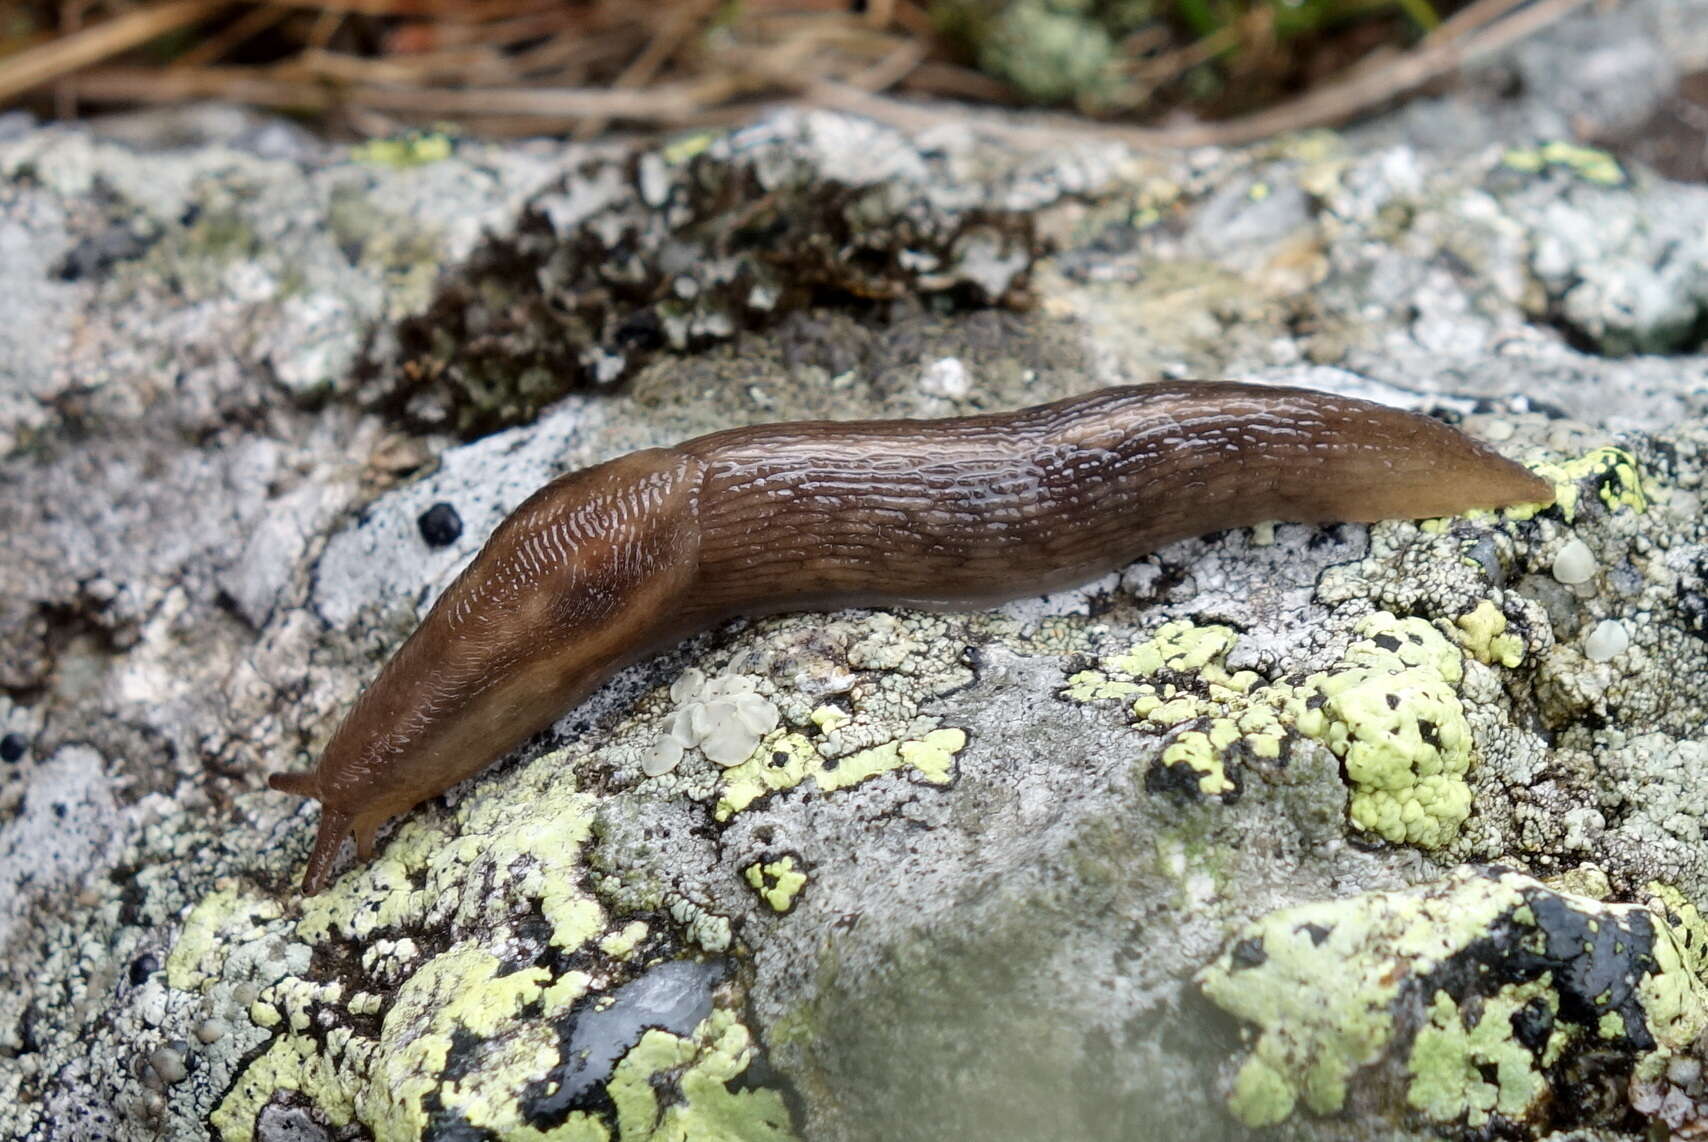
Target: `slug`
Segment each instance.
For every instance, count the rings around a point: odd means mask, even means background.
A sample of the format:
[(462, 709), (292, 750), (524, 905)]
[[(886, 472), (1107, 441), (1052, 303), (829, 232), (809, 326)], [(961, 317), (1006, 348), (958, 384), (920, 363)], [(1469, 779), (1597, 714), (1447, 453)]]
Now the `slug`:
[(940, 608), (975, 607), (1079, 584), (1179, 538), (1271, 520), (1319, 522), (1431, 517), (1553, 499), (1551, 484), (1439, 421), (1364, 401), (1300, 389), (1227, 382), (1185, 382), (1114, 388), (1011, 412), (933, 420), (781, 423), (717, 431), (671, 447), (641, 450), (552, 480), (509, 515), (349, 711), (311, 772), (273, 775), (271, 787), (321, 800), (323, 816), (301, 886), (307, 895), (323, 889), (345, 836), (354, 831), (359, 859), (367, 859), (381, 824), (479, 771), (552, 722), (620, 667), (710, 624), (735, 615), (887, 604)]

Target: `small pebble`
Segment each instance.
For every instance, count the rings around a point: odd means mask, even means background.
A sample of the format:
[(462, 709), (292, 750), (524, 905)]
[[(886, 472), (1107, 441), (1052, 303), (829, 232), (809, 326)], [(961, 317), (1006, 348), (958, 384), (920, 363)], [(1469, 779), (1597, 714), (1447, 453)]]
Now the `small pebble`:
[(1511, 439), (1515, 432), (1515, 426), (1512, 422), (1502, 419), (1492, 419), (1485, 422), (1480, 429), (1480, 435), (1485, 439), (1492, 442), (1501, 442)]
[(226, 1034), (227, 1028), (221, 1020), (211, 1018), (200, 1021), (194, 1029), (194, 1034), (197, 1040), (205, 1045), (209, 1045), (219, 1040)]
[(1624, 625), (1619, 620), (1601, 620), (1586, 637), (1584, 644), (1584, 653), (1592, 662), (1607, 662), (1626, 650), (1630, 643), (1629, 635)]
[(946, 357), (933, 362), (922, 370), (919, 383), (920, 389), (927, 394), (952, 399), (964, 398), (971, 390), (971, 379), (964, 364), (958, 358)]
[(1683, 1087), (1687, 1087), (1697, 1082), (1701, 1076), (1701, 1063), (1696, 1059), (1686, 1056), (1676, 1056), (1667, 1064), (1667, 1077), (1673, 1084)]
[(22, 733), (12, 732), (0, 737), (0, 759), (7, 763), (14, 763), (20, 760), (26, 752), (28, 747), (28, 740)]
[(454, 506), (447, 502), (437, 502), (418, 517), (418, 528), (423, 539), (430, 547), (437, 548), (447, 546), (459, 539), (463, 531), (463, 524)]
[(163, 1046), (156, 1049), (149, 1057), (149, 1063), (153, 1071), (169, 1086), (182, 1081), (188, 1073), (183, 1054), (170, 1046)]
[(1562, 584), (1575, 585), (1587, 582), (1595, 576), (1598, 566), (1594, 554), (1582, 540), (1573, 537), (1560, 549), (1553, 562), (1552, 573), (1556, 580)]
[(132, 986), (140, 986), (144, 983), (154, 974), (160, 970), (160, 965), (156, 956), (151, 953), (145, 953), (131, 962), (129, 969), (129, 979)]

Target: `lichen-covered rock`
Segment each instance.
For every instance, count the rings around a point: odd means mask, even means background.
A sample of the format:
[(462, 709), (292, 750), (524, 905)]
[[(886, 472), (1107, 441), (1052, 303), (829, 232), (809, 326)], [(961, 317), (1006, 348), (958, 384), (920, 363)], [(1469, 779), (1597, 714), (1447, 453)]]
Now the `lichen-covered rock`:
[(1615, 1126), (1629, 1113), (1628, 1085), (1695, 1058), (1696, 1039), (1708, 1025), (1708, 987), (1702, 979), (1704, 928), (1695, 910), (1660, 897), (1649, 906), (1609, 904), (1559, 891), (1514, 872), (1468, 868), (1422, 890), (1374, 893), (1277, 910), (1243, 929), (1197, 980), (1207, 997), (1251, 1028), (1251, 1049), (1229, 1084), (1229, 1108), (1248, 1126), (1274, 1126), (1301, 1109), (1331, 1115), (1356, 1102), (1366, 1114), (1443, 1130), (1490, 1130), (1520, 1121), (1539, 1131)]
[[(355, 152), (209, 118), (197, 147), (169, 152), (68, 127), (0, 128), (1, 264), (0, 468), (0, 1135), (25, 1138), (813, 1139), (1246, 1137), (1255, 1122), (1285, 1138), (1606, 1138), (1705, 1132), (1701, 1052), (1708, 701), (1708, 371), (1678, 315), (1700, 304), (1688, 254), (1708, 226), (1708, 203), (1641, 170), (1532, 137), (1447, 154), (1319, 136), (1240, 153), (1140, 157), (1107, 145), (1018, 156), (950, 130), (919, 140), (834, 115), (788, 114), (737, 132), (633, 149), (433, 142)], [(1082, 589), (978, 613), (858, 611), (734, 621), (635, 666), (494, 770), (405, 815), (321, 896), (297, 895), (314, 809), (263, 789), (265, 773), (304, 767), (364, 682), (512, 506), (564, 469), (734, 423), (998, 409), (1159, 375), (1233, 375), (1372, 396), (1451, 417), (1556, 483), (1554, 507), (1362, 526), (1263, 525), (1176, 544)], [(627, 385), (555, 398), (620, 358)]]

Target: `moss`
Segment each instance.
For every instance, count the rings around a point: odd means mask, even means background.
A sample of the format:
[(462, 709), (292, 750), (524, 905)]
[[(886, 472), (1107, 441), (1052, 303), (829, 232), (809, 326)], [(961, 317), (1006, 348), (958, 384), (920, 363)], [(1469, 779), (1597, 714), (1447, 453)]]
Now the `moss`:
[(1004, 6), (996, 19), (990, 22), (977, 47), (980, 68), (1009, 82), (1028, 99), (1040, 102), (1056, 102), (1095, 92), (1107, 82), (1114, 58), (1114, 44), (1105, 28), (1079, 14), (1057, 10), (1038, 0), (1017, 0)]

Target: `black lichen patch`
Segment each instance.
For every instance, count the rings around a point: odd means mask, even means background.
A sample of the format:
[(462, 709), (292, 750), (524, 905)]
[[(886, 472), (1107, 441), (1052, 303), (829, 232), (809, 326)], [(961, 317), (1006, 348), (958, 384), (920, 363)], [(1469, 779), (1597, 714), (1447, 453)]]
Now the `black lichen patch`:
[(667, 151), (588, 163), (534, 201), (512, 233), (494, 238), (441, 280), (427, 309), (395, 327), (395, 344), (374, 352), (357, 374), (354, 398), (418, 431), (451, 432), (467, 440), (530, 419), (545, 405), (574, 389), (617, 384), (660, 351), (701, 349), (815, 304), (866, 306), (901, 298), (938, 298), (953, 306), (1013, 303), (1024, 296), (1028, 271), (1041, 250), (1029, 214), (990, 206), (944, 205), (903, 177), (854, 185), (818, 170), (806, 143), (776, 136), (754, 147), (715, 144), (685, 161)]
[(1708, 552), (1704, 552), (1692, 560), (1686, 573), (1679, 577), (1676, 590), (1677, 604), (1683, 627), (1698, 638), (1708, 641)]

